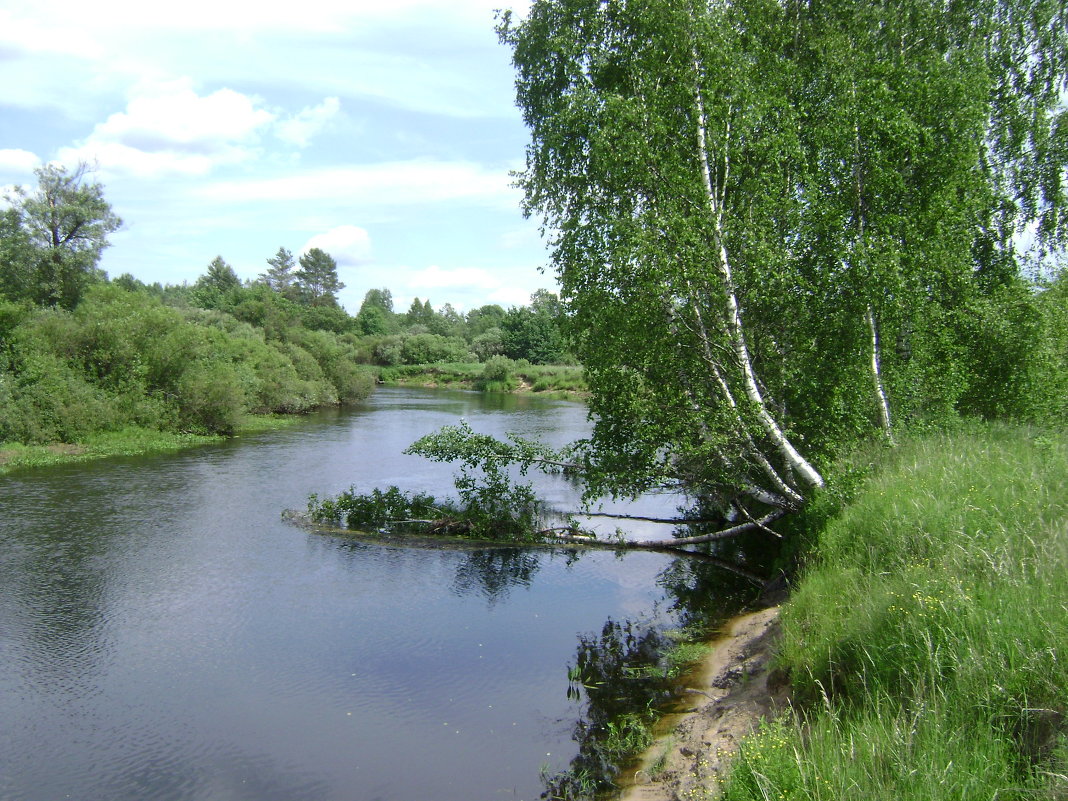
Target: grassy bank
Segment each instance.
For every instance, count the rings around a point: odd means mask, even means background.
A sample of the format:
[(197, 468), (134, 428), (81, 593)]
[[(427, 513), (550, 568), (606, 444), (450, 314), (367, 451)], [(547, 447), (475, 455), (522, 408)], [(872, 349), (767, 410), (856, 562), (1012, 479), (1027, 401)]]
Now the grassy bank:
[[(132, 426), (116, 431), (100, 432), (86, 436), (73, 443), (57, 443), (38, 445), (26, 445), (19, 443), (0, 443), (0, 475), (19, 469), (87, 461), (114, 456), (127, 456), (171, 452), (194, 446), (223, 441), (226, 437), (160, 431)], [(301, 420), (300, 416), (250, 415), (238, 427), (237, 436), (288, 427)]]
[(514, 361), (500, 357), (495, 357), (486, 363), (447, 363), (385, 367), (379, 369), (379, 381), (388, 385), (441, 387), (502, 392), (528, 391), (566, 396), (576, 396), (586, 392), (587, 388), (582, 367), (574, 365), (532, 365), (522, 361)]
[(896, 801), (1068, 798), (1068, 662), (1064, 658), (1068, 637), (1068, 435), (991, 425), (965, 433), (928, 437), (883, 453), (871, 475), (853, 490), (843, 509), (823, 529), (813, 551), (817, 554), (783, 613), (784, 634), (780, 662), (792, 679), (796, 712), (744, 743), (725, 791), (725, 799), (892, 799)]

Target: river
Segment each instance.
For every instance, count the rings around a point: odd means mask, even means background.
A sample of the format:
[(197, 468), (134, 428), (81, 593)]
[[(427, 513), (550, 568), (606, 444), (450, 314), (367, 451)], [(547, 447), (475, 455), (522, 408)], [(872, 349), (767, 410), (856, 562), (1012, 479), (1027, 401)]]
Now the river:
[[(292, 428), (163, 456), (126, 458), (18, 472), (0, 478), (0, 797), (4, 801), (194, 801), (480, 801), (537, 798), (544, 789), (542, 774), (565, 770), (579, 749), (572, 735), (585, 709), (567, 681), (581, 635), (601, 631), (607, 620), (663, 624), (697, 612), (678, 600), (699, 596), (729, 614), (748, 590), (730, 573), (697, 573), (664, 554), (505, 548), (419, 549), (309, 532), (282, 522), (282, 509), (305, 507), (308, 494), (392, 484), (439, 494), (451, 485), (452, 468), (400, 453), (417, 437), (464, 417), (477, 431), (500, 435), (510, 430), (560, 444), (588, 433), (582, 405), (533, 397), (407, 389), (380, 389), (362, 406), (312, 415)], [(549, 478), (538, 489), (561, 509), (575, 506), (575, 490), (564, 478)]]

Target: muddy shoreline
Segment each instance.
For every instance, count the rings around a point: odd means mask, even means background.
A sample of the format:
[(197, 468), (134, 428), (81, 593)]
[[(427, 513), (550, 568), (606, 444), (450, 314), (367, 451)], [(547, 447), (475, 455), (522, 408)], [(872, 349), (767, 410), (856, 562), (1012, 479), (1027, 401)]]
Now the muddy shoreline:
[(780, 634), (778, 605), (732, 619), (724, 627), (722, 637), (715, 641), (710, 653), (694, 673), (677, 708), (658, 724), (655, 742), (621, 778), (620, 801), (703, 801), (718, 795), (718, 777), (737, 747), (739, 740), (752, 731), (762, 719), (773, 715), (787, 704), (787, 685), (769, 666)]

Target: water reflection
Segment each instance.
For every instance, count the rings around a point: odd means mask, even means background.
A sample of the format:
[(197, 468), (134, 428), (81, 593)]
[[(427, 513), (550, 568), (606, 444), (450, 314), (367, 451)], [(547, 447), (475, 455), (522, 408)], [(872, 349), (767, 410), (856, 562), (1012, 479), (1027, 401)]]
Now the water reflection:
[(457, 566), (456, 575), (452, 585), (454, 592), (461, 595), (476, 591), (483, 595), (491, 606), (504, 599), (515, 586), (529, 587), (532, 579), (540, 568), (541, 558), (533, 551), (516, 548), (496, 548), (468, 552), (461, 563)]
[[(72, 797), (85, 801), (193, 801), (204, 798), (341, 801), (432, 798), (438, 801), (502, 798), (534, 799), (541, 793), (540, 764), (562, 772), (582, 750), (571, 737), (587, 699), (568, 697), (566, 665), (575, 663), (576, 637), (585, 631), (591, 666), (607, 619), (677, 626), (705, 593), (718, 593), (716, 582), (662, 554), (511, 548), (418, 549), (308, 533), (280, 521), (282, 508), (302, 508), (308, 493), (396, 483), (405, 489), (438, 492), (450, 483), (452, 468), (401, 454), (412, 440), (464, 415), (476, 429), (502, 437), (509, 429), (559, 445), (586, 435), (583, 407), (557, 402), (462, 393), (390, 390), (378, 393), (360, 409), (317, 415), (290, 429), (169, 456), (125, 459), (10, 475), (0, 481), (0, 704), (0, 798), (11, 801)], [(546, 486), (560, 508), (574, 508), (574, 489), (561, 479)]]
[(674, 696), (676, 676), (666, 656), (678, 640), (669, 633), (685, 629), (687, 638), (708, 638), (713, 628), (757, 598), (761, 587), (748, 579), (749, 569), (724, 569), (735, 566), (716, 557), (674, 559), (655, 579), (669, 600), (667, 614), (616, 621), (609, 617), (598, 634), (581, 634), (575, 656), (568, 668), (568, 697), (580, 704), (581, 711), (571, 733), (579, 751), (565, 770), (543, 775), (543, 798), (552, 801), (584, 801), (612, 790), (622, 762), (647, 746), (644, 731), (657, 718), (657, 711)]
[(389, 565), (393, 571), (402, 571), (406, 565), (423, 564), (427, 558), (421, 551), (429, 550), (443, 553), (441, 558), (449, 563), (454, 574), (447, 586), (456, 597), (474, 596), (484, 598), (489, 606), (505, 600), (515, 587), (529, 588), (542, 563), (549, 555), (549, 550), (504, 546), (488, 547), (477, 543), (411, 536), (365, 538), (365, 534), (349, 536), (328, 533), (319, 535), (322, 546), (336, 551), (343, 563), (355, 569), (372, 556), (377, 563)]
[(572, 737), (578, 745), (578, 752), (566, 770), (546, 777), (544, 798), (560, 801), (587, 799), (612, 788), (618, 761), (631, 751), (643, 747), (642, 729), (654, 719), (656, 707), (663, 705), (671, 696), (670, 681), (659, 663), (670, 642), (658, 627), (646, 621), (615, 621), (609, 618), (598, 635), (588, 634), (580, 636), (575, 660), (568, 670), (569, 681), (568, 696), (576, 700), (584, 699), (584, 711), (574, 726)]

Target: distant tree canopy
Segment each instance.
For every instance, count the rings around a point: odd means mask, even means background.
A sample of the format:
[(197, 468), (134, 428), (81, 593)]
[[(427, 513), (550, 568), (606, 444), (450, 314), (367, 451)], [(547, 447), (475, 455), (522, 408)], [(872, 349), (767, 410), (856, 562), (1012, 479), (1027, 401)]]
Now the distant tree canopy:
[(301, 301), (313, 306), (338, 306), (337, 293), (346, 286), (338, 278), (336, 261), (329, 254), (318, 248), (312, 248), (299, 259), (299, 268), (295, 274), (295, 282)]
[(7, 196), (10, 206), (0, 211), (0, 442), (76, 441), (93, 433), (131, 426), (213, 433), (232, 433), (245, 414), (303, 411), (363, 397), (372, 387), (372, 377), (360, 364), (411, 364), (489, 359), (503, 350), (502, 328), (487, 323), (503, 323), (508, 314), (525, 322), (513, 347), (518, 358), (541, 360), (560, 336), (559, 319), (543, 320), (545, 309), (560, 309), (538, 294), (538, 327), (526, 326), (527, 316), (492, 305), (466, 316), (446, 303), (437, 311), (428, 299), (416, 299), (407, 314), (396, 314), (390, 289), (370, 289), (355, 318), (339, 305), (337, 294), (343, 287), (332, 255), (313, 247), (296, 260), (284, 246), (266, 260), (269, 268), (254, 281), (243, 281), (221, 254), (212, 259), (191, 285), (148, 285), (127, 273), (110, 282), (97, 263), (110, 235), (120, 224), (84, 164), (72, 171), (53, 164), (37, 171), (39, 185), (33, 192), (17, 187)]
[(500, 323), (501, 337), (501, 352), (513, 359), (526, 359), (535, 364), (547, 364), (561, 361), (565, 356), (565, 342), (561, 327), (563, 319), (563, 309), (557, 296), (545, 290), (538, 290), (531, 298), (530, 307), (512, 307), (504, 316)]
[(87, 286), (104, 278), (98, 264), (102, 251), (109, 245), (107, 237), (121, 226), (121, 221), (104, 199), (102, 185), (88, 180), (89, 166), (82, 162), (72, 170), (54, 163), (35, 170), (39, 184), (31, 191), (17, 185), (6, 198), (12, 207), (0, 216), (0, 254), (4, 267), (2, 286), (4, 293), (13, 298), (25, 298), (39, 304), (69, 308), (76, 306)]
[(280, 247), (273, 257), (267, 259), (268, 270), (259, 277), (274, 291), (286, 297), (292, 297), (294, 284), (296, 279), (295, 272), (296, 262), (291, 252), (284, 247)]

